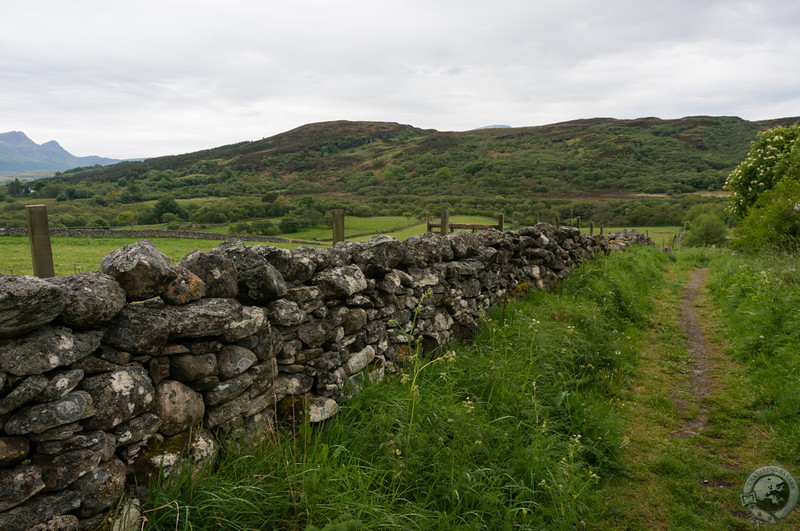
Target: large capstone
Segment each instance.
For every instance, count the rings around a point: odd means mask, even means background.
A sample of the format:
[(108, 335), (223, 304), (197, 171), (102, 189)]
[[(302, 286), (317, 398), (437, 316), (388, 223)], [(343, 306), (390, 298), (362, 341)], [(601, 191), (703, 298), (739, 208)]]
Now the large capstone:
[(124, 290), (129, 301), (144, 300), (159, 296), (177, 276), (168, 257), (156, 249), (152, 243), (145, 239), (112, 252), (101, 260), (102, 271), (114, 277)]
[(239, 292), (238, 296), (239, 300), (246, 304), (263, 304), (282, 297), (286, 294), (287, 288), (284, 278), (277, 269), (267, 262), (265, 258), (239, 240), (228, 240), (219, 246), (211, 250), (211, 254), (221, 255), (232, 261), (235, 267)]
[(57, 317), (62, 311), (65, 305), (63, 290), (50, 282), (33, 277), (25, 276), (12, 276), (0, 275), (0, 338), (6, 338), (21, 335), (36, 329), (48, 323)]
[(138, 305), (128, 305), (111, 322), (105, 332), (104, 342), (122, 351), (148, 355), (159, 355), (169, 339), (170, 323), (162, 311)]
[(82, 328), (88, 328), (102, 326), (119, 313), (126, 304), (126, 296), (125, 292), (117, 281), (109, 275), (96, 271), (89, 271), (75, 275), (51, 278), (50, 282), (59, 286), (64, 290), (66, 304), (60, 318), (61, 322), (71, 327)]
[(323, 297), (330, 299), (345, 298), (366, 290), (368, 286), (367, 280), (364, 274), (358, 266), (354, 265), (341, 267), (323, 272), (315, 276), (313, 280), (318, 285), (322, 292)]
[(238, 294), (238, 287), (235, 268), (233, 262), (221, 254), (209, 254), (198, 251), (193, 251), (187, 255), (178, 263), (179, 267), (185, 268), (193, 273), (205, 284), (207, 298), (235, 298)]

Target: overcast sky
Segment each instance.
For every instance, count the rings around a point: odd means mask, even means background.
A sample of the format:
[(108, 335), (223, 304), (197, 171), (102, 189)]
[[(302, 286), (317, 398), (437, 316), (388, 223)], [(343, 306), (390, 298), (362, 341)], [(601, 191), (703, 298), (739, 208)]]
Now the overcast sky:
[(752, 120), (800, 115), (800, 3), (796, 0), (557, 0), (225, 0), (17, 0), (4, 3), (0, 17), (0, 132), (20, 130), (39, 144), (54, 139), (73, 154), (127, 158), (177, 154), (275, 135), (307, 123), (343, 119), (399, 122), (439, 130), (466, 130), (493, 124), (528, 126), (591, 117), (635, 118), (645, 116), (733, 115)]

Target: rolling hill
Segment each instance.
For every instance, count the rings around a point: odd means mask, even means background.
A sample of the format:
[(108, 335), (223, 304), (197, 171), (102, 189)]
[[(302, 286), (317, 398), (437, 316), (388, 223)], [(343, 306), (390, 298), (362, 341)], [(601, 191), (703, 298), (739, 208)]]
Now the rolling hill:
[[(209, 216), (184, 212), (186, 220), (231, 220), (264, 216), (323, 216), (331, 207), (343, 207), (349, 211), (413, 213), (451, 208), (463, 213), (491, 213), (502, 211), (528, 219), (541, 212), (565, 212), (589, 218), (634, 219), (630, 212), (640, 205), (651, 210), (662, 204), (671, 203), (672, 213), (649, 216), (652, 220), (675, 221), (687, 206), (720, 191), (728, 174), (743, 159), (758, 131), (777, 125), (795, 123), (800, 117), (754, 122), (735, 117), (694, 116), (669, 121), (652, 117), (629, 120), (594, 118), (533, 127), (487, 128), (461, 132), (439, 132), (396, 123), (339, 121), (310, 124), (264, 139), (228, 145), (186, 154), (65, 171), (54, 177), (35, 182), (36, 195), (70, 201), (93, 200), (95, 206), (137, 211), (140, 202), (165, 198), (180, 200), (227, 196), (226, 210)], [(232, 203), (259, 202), (245, 214), (232, 215)]]

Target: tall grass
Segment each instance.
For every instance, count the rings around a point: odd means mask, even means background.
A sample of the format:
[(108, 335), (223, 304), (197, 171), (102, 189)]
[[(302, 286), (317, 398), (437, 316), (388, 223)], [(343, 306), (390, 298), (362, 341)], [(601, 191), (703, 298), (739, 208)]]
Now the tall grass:
[(616, 469), (619, 450), (625, 443), (621, 428), (626, 409), (620, 397), (635, 361), (639, 328), (647, 323), (651, 310), (647, 295), (657, 280), (663, 255), (650, 249), (635, 249), (589, 263), (574, 272), (555, 293), (536, 292), (491, 312), (472, 343), (451, 345), (428, 358), (413, 348), (407, 364), (380, 384), (367, 385), (326, 425), (283, 427), (256, 440), (228, 440), (215, 466), (193, 481), (188, 470), (153, 490), (145, 508), (149, 529), (542, 529), (571, 529), (590, 524), (600, 502), (595, 485)]
[(729, 253), (718, 264), (714, 271), (711, 291), (725, 321), (727, 333), (735, 358), (748, 366), (748, 372), (757, 390), (756, 397), (749, 407), (750, 413), (777, 432), (775, 453), (787, 464), (800, 464), (800, 394), (795, 391), (800, 383), (800, 272), (796, 256), (765, 255), (757, 256)]

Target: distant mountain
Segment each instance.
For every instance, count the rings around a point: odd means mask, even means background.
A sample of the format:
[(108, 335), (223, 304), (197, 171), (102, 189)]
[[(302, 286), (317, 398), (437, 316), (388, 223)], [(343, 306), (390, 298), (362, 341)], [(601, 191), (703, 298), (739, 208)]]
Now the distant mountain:
[(119, 160), (96, 156), (77, 157), (71, 154), (61, 147), (58, 142), (51, 140), (40, 145), (35, 143), (19, 130), (5, 133), (0, 133), (0, 176), (10, 176), (29, 172), (47, 170), (63, 170), (83, 166), (108, 165), (120, 162)]
[(511, 126), (509, 125), (489, 125), (481, 127), (475, 129), (475, 130), (488, 129), (498, 129), (498, 128), (502, 129), (507, 128), (511, 128)]

